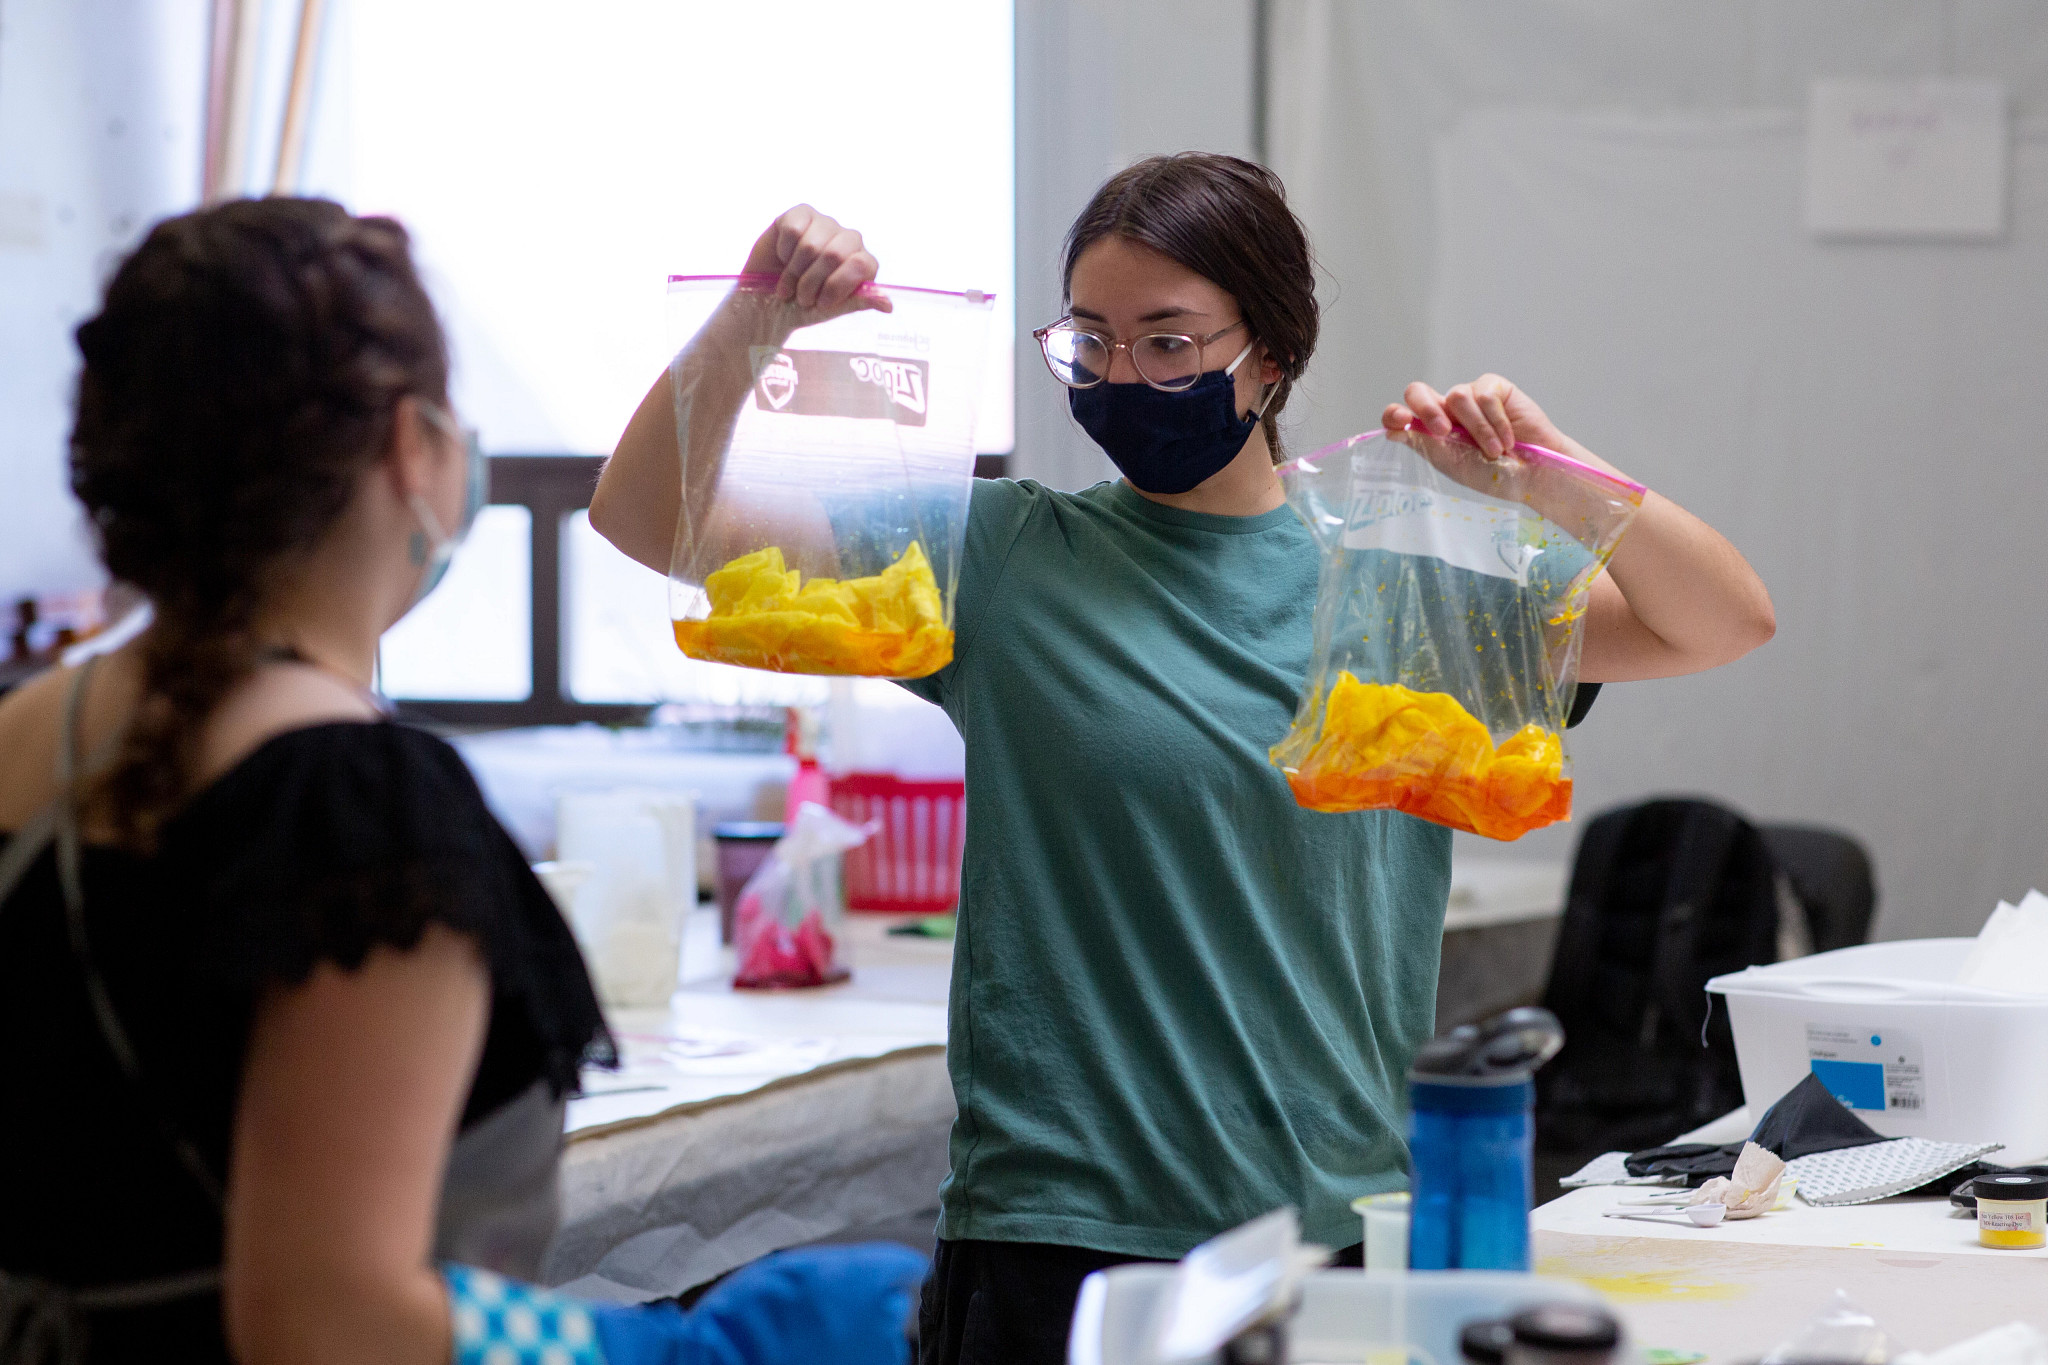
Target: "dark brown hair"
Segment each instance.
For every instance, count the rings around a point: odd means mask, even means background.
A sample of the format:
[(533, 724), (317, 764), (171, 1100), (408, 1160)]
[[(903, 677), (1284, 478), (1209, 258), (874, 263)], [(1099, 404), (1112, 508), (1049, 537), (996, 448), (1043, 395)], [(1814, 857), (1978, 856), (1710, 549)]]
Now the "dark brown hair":
[(1063, 247), (1062, 288), (1070, 302), (1072, 274), (1080, 254), (1103, 237), (1117, 236), (1150, 248), (1212, 281), (1236, 299), (1250, 332), (1280, 367), (1282, 379), (1264, 411), (1263, 426), (1276, 462), (1281, 455), (1277, 420), (1315, 347), (1319, 329), (1313, 258), (1303, 225), (1287, 205), (1283, 183), (1269, 169), (1239, 158), (1215, 153), (1187, 152), (1146, 158), (1121, 171), (1104, 183), (1070, 228)]
[(360, 477), (388, 448), (396, 402), (404, 394), (445, 403), (449, 367), (443, 334), (410, 257), (407, 233), (395, 220), (357, 217), (325, 200), (273, 198), (232, 202), (162, 221), (119, 267), (107, 287), (101, 311), (76, 329), (83, 362), (70, 462), (72, 488), (90, 514), (108, 573), (148, 595), (156, 616), (141, 642), (144, 693), (115, 762), (91, 795), (124, 843), (147, 849), (162, 822), (189, 794), (199, 733), (222, 697), (255, 666), (267, 641), (257, 639), (258, 615), (276, 572), (320, 539), (344, 510)]

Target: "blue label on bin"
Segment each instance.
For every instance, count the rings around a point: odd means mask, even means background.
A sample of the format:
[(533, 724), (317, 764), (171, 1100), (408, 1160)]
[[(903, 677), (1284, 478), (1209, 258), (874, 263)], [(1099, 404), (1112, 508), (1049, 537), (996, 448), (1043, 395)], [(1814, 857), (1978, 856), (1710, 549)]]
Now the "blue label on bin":
[(1848, 1108), (1875, 1113), (1893, 1112), (1910, 1117), (1922, 1117), (1927, 1107), (1927, 1082), (1920, 1045), (1914, 1036), (1892, 1028), (1874, 1028), (1862, 1025), (1808, 1023), (1805, 1028), (1810, 1070)]
[(1880, 1112), (1886, 1108), (1884, 1078), (1884, 1070), (1881, 1064), (1813, 1059), (1809, 1062), (1812, 1072), (1839, 1102), (1851, 1109)]

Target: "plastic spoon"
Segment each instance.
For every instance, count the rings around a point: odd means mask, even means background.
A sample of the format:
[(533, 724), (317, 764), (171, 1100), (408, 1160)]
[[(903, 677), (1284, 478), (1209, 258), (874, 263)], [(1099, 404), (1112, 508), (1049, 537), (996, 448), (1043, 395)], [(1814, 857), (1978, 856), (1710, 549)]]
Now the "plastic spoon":
[[(1682, 1212), (1692, 1226), (1704, 1228), (1717, 1226), (1724, 1220), (1727, 1211), (1725, 1205), (1717, 1204), (1691, 1205), (1676, 1212)], [(1648, 1213), (1627, 1213), (1610, 1211), (1603, 1214), (1606, 1218), (1628, 1219), (1676, 1225), (1676, 1220), (1670, 1216)]]

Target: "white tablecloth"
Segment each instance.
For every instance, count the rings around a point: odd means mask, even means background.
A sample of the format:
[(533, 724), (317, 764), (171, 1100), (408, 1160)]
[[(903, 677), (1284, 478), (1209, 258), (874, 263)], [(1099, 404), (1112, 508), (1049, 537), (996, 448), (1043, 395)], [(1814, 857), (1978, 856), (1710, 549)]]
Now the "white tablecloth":
[[(543, 1269), (547, 1282), (597, 1297), (643, 1299), (680, 1293), (774, 1249), (877, 1232), (930, 1237), (954, 1107), (943, 1061), (950, 942), (886, 936), (889, 917), (853, 916), (846, 936), (855, 974), (845, 985), (798, 992), (734, 992), (728, 985), (731, 953), (716, 944), (715, 916), (700, 912), (691, 922), (681, 989), (667, 1011), (620, 1011), (611, 1017), (626, 1053), (623, 1070), (586, 1076), (587, 1097), (571, 1102), (563, 1172), (564, 1219)], [(1540, 988), (1562, 890), (1560, 865), (1502, 861), (1458, 865), (1446, 923), (1443, 1013), (1455, 1020), (1530, 997)]]
[(850, 983), (805, 992), (735, 992), (726, 983), (731, 957), (716, 946), (716, 914), (695, 915), (684, 957), (687, 982), (666, 1011), (614, 1011), (610, 1018), (625, 1055), (621, 1070), (586, 1074), (586, 1097), (571, 1102), (563, 1170), (563, 1222), (544, 1264), (543, 1280), (592, 1297), (637, 1300), (680, 1293), (768, 1252), (793, 1245), (874, 1235), (930, 1238), (954, 1108), (943, 1056), (949, 943), (886, 937), (879, 917), (855, 917), (846, 936), (857, 973)]

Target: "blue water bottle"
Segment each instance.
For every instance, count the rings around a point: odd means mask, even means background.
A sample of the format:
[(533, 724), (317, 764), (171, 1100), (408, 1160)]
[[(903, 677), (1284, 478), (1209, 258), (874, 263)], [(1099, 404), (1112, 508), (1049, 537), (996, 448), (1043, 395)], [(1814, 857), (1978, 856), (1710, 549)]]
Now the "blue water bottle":
[(1462, 1025), (1420, 1048), (1409, 1076), (1412, 1189), (1409, 1264), (1412, 1269), (1528, 1270), (1532, 1166), (1533, 1073), (1563, 1046), (1563, 1028), (1548, 1010), (1523, 1006), (1476, 1025)]

